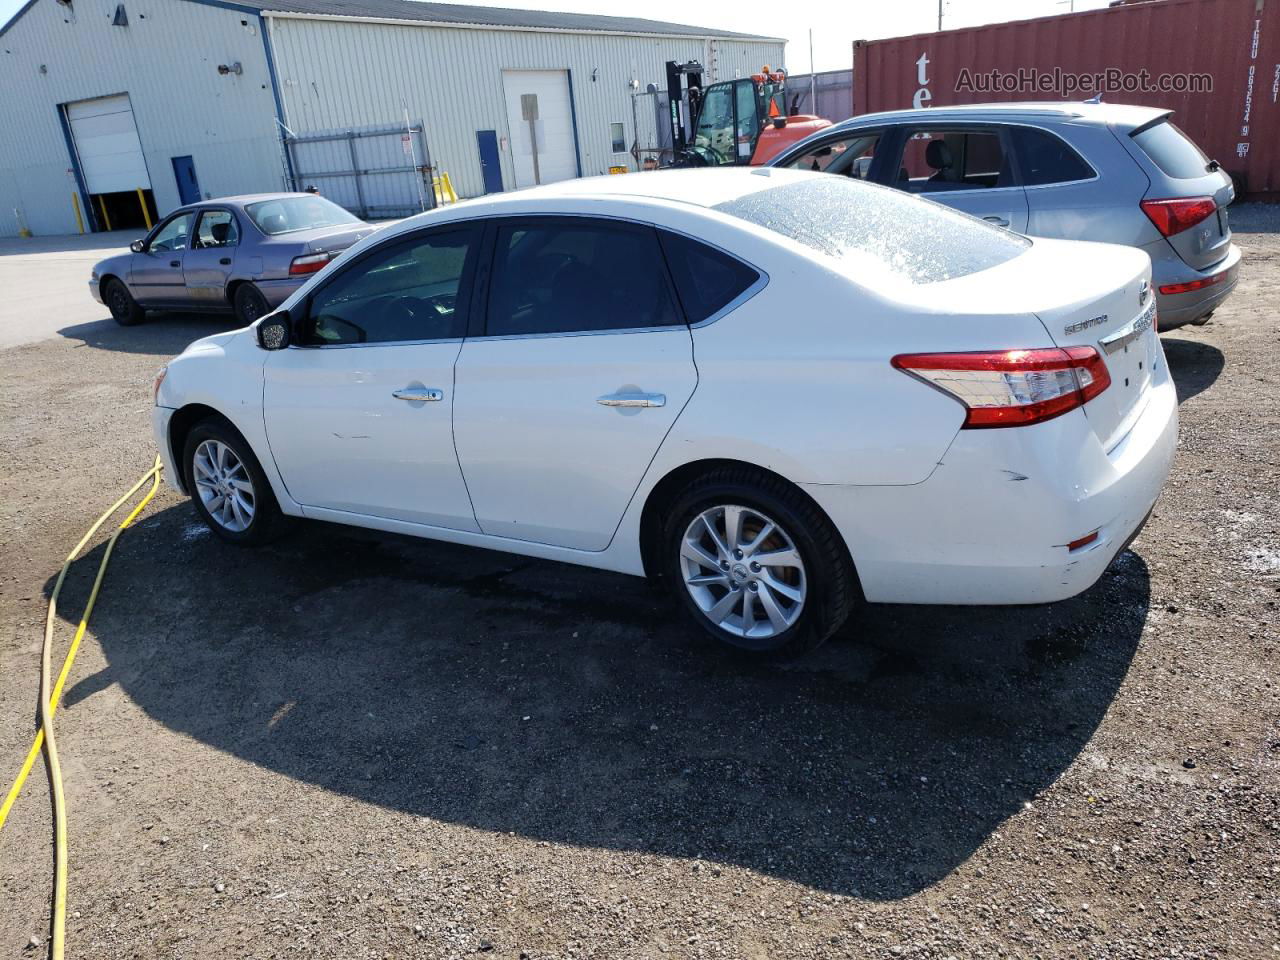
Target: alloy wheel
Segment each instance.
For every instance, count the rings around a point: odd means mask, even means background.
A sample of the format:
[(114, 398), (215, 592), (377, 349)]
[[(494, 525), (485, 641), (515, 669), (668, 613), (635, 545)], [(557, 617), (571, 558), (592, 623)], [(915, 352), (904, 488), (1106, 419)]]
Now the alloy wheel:
[(218, 525), (231, 532), (240, 533), (249, 528), (255, 515), (256, 498), (252, 480), (247, 467), (231, 447), (217, 439), (206, 439), (196, 448), (192, 462), (194, 483), (199, 497), (209, 515)]
[(738, 505), (717, 505), (698, 514), (685, 530), (680, 547), (680, 568), (685, 586), (698, 609), (718, 628), (738, 637), (765, 640), (779, 635), (794, 625), (800, 616), (808, 593), (805, 566), (792, 537), (775, 521), (754, 508)]

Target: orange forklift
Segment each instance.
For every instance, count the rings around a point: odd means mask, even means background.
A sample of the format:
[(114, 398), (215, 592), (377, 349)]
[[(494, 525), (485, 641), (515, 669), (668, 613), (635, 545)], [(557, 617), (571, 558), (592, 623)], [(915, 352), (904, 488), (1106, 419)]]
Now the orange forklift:
[(814, 115), (787, 114), (785, 98), (785, 73), (765, 65), (761, 72), (748, 78), (714, 83), (704, 88), (702, 84), (703, 66), (697, 61), (682, 63), (668, 60), (666, 67), (672, 131), (673, 166), (763, 165), (792, 144), (833, 124)]

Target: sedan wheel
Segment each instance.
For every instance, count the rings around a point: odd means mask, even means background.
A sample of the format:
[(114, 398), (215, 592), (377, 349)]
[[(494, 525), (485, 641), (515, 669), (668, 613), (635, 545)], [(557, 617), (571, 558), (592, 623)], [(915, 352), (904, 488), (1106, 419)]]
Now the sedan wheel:
[(114, 318), (120, 325), (129, 326), (139, 324), (145, 317), (145, 313), (138, 305), (131, 295), (123, 282), (115, 278), (110, 278), (107, 282), (103, 291), (103, 300)]
[(687, 526), (681, 547), (680, 564), (684, 585), (697, 608), (716, 627), (741, 638), (767, 640), (783, 633), (796, 624), (805, 606), (807, 583), (804, 563), (790, 534), (777, 522), (758, 510), (739, 505), (719, 505), (703, 511)]
[(216, 439), (208, 439), (199, 444), (192, 459), (193, 477), (196, 492), (209, 515), (219, 526), (232, 533), (243, 533), (251, 526), (256, 510), (256, 498), (253, 481), (246, 465), (228, 445)]

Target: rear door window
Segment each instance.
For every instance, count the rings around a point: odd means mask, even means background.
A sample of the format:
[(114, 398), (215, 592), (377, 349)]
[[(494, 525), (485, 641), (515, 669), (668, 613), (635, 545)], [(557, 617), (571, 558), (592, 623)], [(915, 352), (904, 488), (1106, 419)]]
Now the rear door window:
[(896, 185), (913, 193), (984, 189), (1013, 186), (1012, 166), (1007, 157), (1002, 138), (997, 131), (956, 129), (907, 129)]
[(1167, 176), (1178, 179), (1189, 179), (1203, 177), (1208, 171), (1209, 159), (1192, 140), (1185, 135), (1174, 123), (1162, 120), (1152, 125), (1136, 131), (1130, 135), (1151, 161)]
[(1020, 180), (1024, 186), (1036, 186), (1092, 179), (1096, 174), (1092, 167), (1070, 146), (1061, 138), (1047, 131), (1028, 127), (1018, 127), (1010, 129), (1018, 152)]
[(488, 303), (486, 335), (507, 336), (604, 331), (669, 326), (683, 323), (671, 292), (656, 230), (647, 226), (586, 218), (549, 218), (505, 223), (498, 228)]
[(695, 324), (704, 321), (720, 311), (753, 286), (762, 277), (755, 269), (727, 254), (689, 237), (663, 231), (660, 235), (663, 250), (676, 286), (677, 293), (688, 322)]

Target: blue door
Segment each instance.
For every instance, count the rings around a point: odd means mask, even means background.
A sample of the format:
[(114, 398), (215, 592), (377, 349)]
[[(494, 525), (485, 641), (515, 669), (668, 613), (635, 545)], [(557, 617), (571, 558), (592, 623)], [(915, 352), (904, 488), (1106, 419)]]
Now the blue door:
[(192, 156), (172, 157), (172, 163), (180, 199), (180, 204), (184, 206), (200, 201), (202, 197), (195, 171)]
[(477, 139), (485, 193), (503, 192), (503, 185), (496, 132), (492, 130), (477, 131)]

